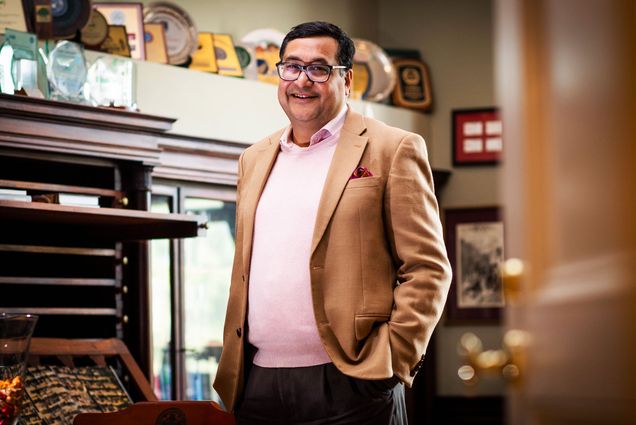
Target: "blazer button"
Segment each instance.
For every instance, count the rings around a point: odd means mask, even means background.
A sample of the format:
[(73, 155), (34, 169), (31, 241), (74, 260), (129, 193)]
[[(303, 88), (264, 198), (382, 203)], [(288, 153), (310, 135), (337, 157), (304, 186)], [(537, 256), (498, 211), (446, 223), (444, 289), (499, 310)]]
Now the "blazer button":
[(241, 328), (237, 328), (236, 331), (237, 337), (239, 337), (240, 338), (242, 334), (242, 332)]
[(414, 369), (413, 368), (410, 372), (410, 376), (413, 377), (416, 375), (417, 371)]

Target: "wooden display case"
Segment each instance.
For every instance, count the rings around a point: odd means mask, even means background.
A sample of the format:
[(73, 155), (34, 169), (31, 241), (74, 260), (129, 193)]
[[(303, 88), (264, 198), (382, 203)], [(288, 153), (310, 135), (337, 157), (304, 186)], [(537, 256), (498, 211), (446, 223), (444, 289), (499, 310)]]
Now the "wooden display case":
[[(36, 313), (40, 316), (34, 336), (52, 338), (119, 338), (123, 340), (147, 377), (150, 369), (149, 305), (147, 240), (157, 238), (177, 238), (194, 237), (204, 232), (205, 223), (194, 215), (148, 213), (153, 166), (159, 165), (159, 140), (175, 120), (119, 110), (105, 109), (17, 96), (0, 95), (0, 189), (18, 190), (32, 200), (0, 199), (0, 307), (0, 311)], [(80, 195), (94, 205), (64, 205), (67, 195)]]

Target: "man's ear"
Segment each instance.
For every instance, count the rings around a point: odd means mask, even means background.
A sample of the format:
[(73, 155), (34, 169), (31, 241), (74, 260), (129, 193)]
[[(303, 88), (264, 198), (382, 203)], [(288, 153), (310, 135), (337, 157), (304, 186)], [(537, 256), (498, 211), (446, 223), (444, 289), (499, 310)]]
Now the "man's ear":
[(344, 75), (345, 81), (345, 92), (347, 97), (350, 95), (352, 82), (353, 78), (353, 69), (349, 68), (346, 72), (345, 77)]

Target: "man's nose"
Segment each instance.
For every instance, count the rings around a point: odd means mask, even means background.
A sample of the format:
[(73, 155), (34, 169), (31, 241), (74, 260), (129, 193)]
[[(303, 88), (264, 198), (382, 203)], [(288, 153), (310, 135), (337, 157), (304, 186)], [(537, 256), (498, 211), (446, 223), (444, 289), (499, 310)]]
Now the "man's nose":
[(306, 73), (306, 71), (302, 70), (304, 71), (301, 71), (299, 76), (297, 80), (296, 81), (297, 84), (301, 86), (304, 86), (313, 84), (313, 81), (310, 80)]

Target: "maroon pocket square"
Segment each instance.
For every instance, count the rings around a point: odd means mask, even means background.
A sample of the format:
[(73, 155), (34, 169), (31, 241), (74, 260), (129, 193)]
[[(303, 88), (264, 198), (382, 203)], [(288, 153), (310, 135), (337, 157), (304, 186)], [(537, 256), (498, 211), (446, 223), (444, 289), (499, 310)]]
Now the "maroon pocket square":
[(351, 179), (355, 179), (367, 177), (372, 177), (373, 175), (370, 170), (366, 167), (362, 166), (360, 166), (355, 169), (350, 178)]

